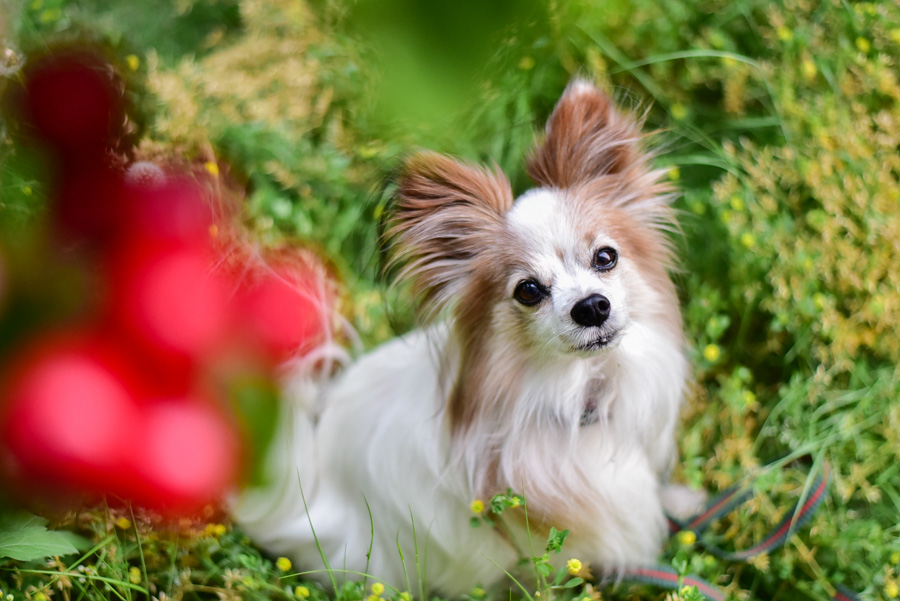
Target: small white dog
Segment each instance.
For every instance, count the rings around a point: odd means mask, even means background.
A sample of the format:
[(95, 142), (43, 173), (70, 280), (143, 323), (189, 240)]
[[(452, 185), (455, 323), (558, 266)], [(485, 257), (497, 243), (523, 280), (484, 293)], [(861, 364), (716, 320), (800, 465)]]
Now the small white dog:
[[(427, 588), (452, 596), (503, 580), (521, 556), (541, 555), (545, 533), (551, 526), (572, 531), (559, 560), (576, 556), (602, 573), (654, 562), (667, 533), (663, 507), (684, 515), (702, 498), (666, 481), (676, 457), (674, 431), (688, 374), (678, 300), (668, 273), (674, 259), (666, 234), (674, 225), (669, 190), (642, 147), (639, 119), (617, 112), (608, 96), (586, 81), (576, 80), (567, 87), (527, 165), (537, 186), (514, 201), (508, 181), (500, 174), (435, 154), (414, 155), (402, 176), (390, 233), (396, 256), (430, 318), (450, 315), (449, 320), (394, 340), (360, 359), (336, 379), (315, 387), (312, 376), (300, 372), (269, 462), (269, 486), (244, 492), (233, 507), (237, 522), (264, 550), (291, 558), (301, 570), (323, 569), (319, 547), (339, 580), (365, 572), (402, 590), (427, 578)], [(504, 528), (470, 527), (471, 503), (511, 488), (526, 498), (528, 525), (522, 507), (503, 513)]]

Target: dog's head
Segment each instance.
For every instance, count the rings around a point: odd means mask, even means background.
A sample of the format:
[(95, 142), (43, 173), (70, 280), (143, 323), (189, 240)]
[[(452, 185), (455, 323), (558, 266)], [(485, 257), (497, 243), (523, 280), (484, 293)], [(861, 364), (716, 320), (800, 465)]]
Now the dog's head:
[(667, 272), (672, 260), (665, 231), (674, 224), (665, 185), (660, 183), (662, 172), (651, 168), (642, 144), (639, 120), (616, 110), (608, 96), (582, 79), (570, 83), (547, 123), (546, 135), (528, 158), (528, 172), (538, 186), (514, 200), (507, 178), (496, 169), (487, 170), (432, 153), (415, 155), (407, 164), (400, 186), (392, 228), (398, 258), (406, 264), (401, 274), (411, 280), (430, 316), (450, 306), (464, 340), (489, 336), (502, 338), (510, 352), (539, 357), (592, 355), (614, 346), (633, 324), (680, 329), (678, 310)]

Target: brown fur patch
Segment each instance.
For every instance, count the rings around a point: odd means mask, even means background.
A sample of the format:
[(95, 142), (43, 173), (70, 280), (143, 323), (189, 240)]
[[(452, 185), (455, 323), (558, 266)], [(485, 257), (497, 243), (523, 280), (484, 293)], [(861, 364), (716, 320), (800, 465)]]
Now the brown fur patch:
[(486, 310), (497, 296), (496, 262), (491, 260), (489, 250), (495, 246), (505, 226), (503, 216), (513, 204), (512, 193), (507, 179), (502, 173), (472, 166), (435, 153), (423, 153), (410, 158), (400, 182), (397, 207), (388, 234), (394, 241), (394, 260), (406, 262), (399, 277), (410, 280), (427, 318), (433, 318), (444, 309), (452, 307), (462, 348), (460, 371), (465, 377), (456, 382), (448, 402), (448, 410), (452, 431), (458, 432), (474, 419), (477, 392), (487, 385), (484, 337), (489, 329), (490, 314)]
[(410, 280), (428, 315), (432, 316), (458, 299), (454, 293), (461, 292), (474, 270), (476, 258), (491, 246), (492, 238), (503, 226), (502, 216), (512, 205), (512, 194), (507, 178), (497, 170), (492, 171), (460, 162), (449, 157), (433, 153), (422, 153), (412, 157), (407, 163), (397, 195), (397, 207), (388, 230), (388, 237), (393, 240), (394, 262), (404, 261), (405, 265), (399, 278)]
[(641, 136), (639, 124), (633, 119), (617, 112), (608, 96), (592, 85), (582, 80), (575, 80), (567, 88), (548, 121), (544, 140), (536, 147), (527, 160), (527, 169), (530, 176), (537, 184), (546, 187), (566, 188), (604, 175), (619, 173), (635, 163), (644, 163), (644, 158), (638, 147)]

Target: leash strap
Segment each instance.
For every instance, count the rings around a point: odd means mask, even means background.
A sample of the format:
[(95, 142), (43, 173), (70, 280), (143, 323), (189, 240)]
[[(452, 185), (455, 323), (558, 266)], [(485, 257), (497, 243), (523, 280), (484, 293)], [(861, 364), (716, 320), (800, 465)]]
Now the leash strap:
[[(830, 476), (830, 469), (826, 463), (816, 477), (808, 495), (794, 506), (761, 542), (748, 549), (735, 551), (728, 551), (710, 543), (699, 541), (699, 544), (711, 554), (722, 559), (734, 561), (744, 561), (770, 551), (783, 545), (789, 537), (796, 533), (801, 527), (807, 523), (824, 500)], [(752, 497), (752, 490), (742, 491), (724, 493), (726, 497), (721, 500), (717, 497), (706, 510), (682, 524), (670, 516), (670, 522), (680, 525), (679, 530), (691, 530), (698, 534), (704, 530), (716, 519)]]
[(712, 601), (724, 601), (728, 597), (723, 590), (703, 579), (695, 576), (687, 575), (682, 577), (673, 568), (661, 565), (654, 567), (627, 569), (622, 578), (630, 582), (653, 585), (668, 590), (678, 590), (685, 586), (696, 586), (702, 595)]
[[(807, 495), (798, 502), (761, 542), (745, 550), (728, 551), (710, 543), (698, 540), (698, 544), (711, 554), (722, 559), (732, 561), (744, 561), (777, 548), (807, 523), (824, 500), (830, 477), (830, 467), (824, 463), (821, 470), (816, 475)], [(701, 512), (685, 520), (667, 516), (671, 536), (686, 529), (698, 534), (705, 530), (717, 519), (727, 514), (754, 496), (752, 484), (744, 483), (730, 488), (710, 501)], [(673, 568), (666, 566), (627, 569), (622, 575), (622, 580), (653, 585), (670, 590), (677, 590), (685, 586), (696, 586), (702, 595), (712, 601), (723, 601), (728, 597), (723, 590), (700, 578), (689, 575), (679, 575)], [(857, 595), (842, 587), (838, 587), (831, 601), (860, 601)]]

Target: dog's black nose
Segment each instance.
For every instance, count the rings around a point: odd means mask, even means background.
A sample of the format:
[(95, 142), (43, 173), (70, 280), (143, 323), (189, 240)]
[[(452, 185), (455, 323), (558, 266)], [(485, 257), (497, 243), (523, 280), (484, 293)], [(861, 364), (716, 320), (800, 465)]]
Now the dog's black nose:
[(570, 313), (571, 317), (577, 324), (588, 327), (593, 326), (601, 326), (609, 316), (611, 307), (609, 301), (605, 296), (598, 294), (592, 294), (575, 304)]

